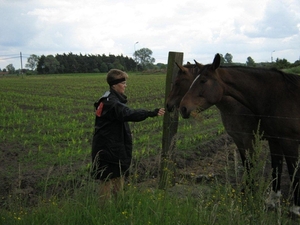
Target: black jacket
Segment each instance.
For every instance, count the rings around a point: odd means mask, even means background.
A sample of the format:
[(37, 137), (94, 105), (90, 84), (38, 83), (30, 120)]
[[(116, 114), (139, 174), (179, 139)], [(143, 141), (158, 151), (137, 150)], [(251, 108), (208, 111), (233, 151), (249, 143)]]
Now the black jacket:
[(120, 163), (124, 169), (128, 169), (130, 165), (132, 157), (132, 137), (128, 121), (133, 121), (135, 122), (142, 121), (149, 117), (157, 116), (158, 110), (150, 111), (139, 109), (134, 110), (127, 107), (126, 103), (127, 101), (127, 97), (118, 93), (112, 89), (108, 91), (95, 103), (96, 111), (95, 128), (92, 145), (92, 159), (93, 163), (96, 156), (98, 154), (100, 160), (103, 161), (118, 164)]

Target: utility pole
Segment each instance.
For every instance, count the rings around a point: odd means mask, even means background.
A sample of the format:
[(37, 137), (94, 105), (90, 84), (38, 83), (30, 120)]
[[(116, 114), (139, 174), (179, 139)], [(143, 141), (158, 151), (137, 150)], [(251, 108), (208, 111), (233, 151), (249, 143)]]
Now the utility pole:
[(138, 42), (139, 41), (135, 42), (134, 47), (134, 54), (135, 58), (136, 68), (135, 68), (137, 72), (138, 67), (136, 66), (138, 66), (137, 63), (137, 58), (135, 54), (136, 54), (136, 44), (140, 43)]
[(22, 79), (23, 77), (23, 72), (22, 59), (22, 53), (20, 51), (20, 59), (21, 65), (21, 69)]
[(271, 63), (273, 63), (273, 52), (275, 52), (275, 51), (274, 49), (271, 53)]

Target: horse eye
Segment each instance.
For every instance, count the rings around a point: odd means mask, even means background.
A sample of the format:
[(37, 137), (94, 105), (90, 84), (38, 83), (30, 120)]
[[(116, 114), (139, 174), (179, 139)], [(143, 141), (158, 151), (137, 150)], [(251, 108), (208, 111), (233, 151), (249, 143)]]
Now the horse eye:
[(208, 81), (205, 79), (206, 80), (202, 79), (204, 80), (200, 80), (200, 83), (204, 84), (205, 83)]

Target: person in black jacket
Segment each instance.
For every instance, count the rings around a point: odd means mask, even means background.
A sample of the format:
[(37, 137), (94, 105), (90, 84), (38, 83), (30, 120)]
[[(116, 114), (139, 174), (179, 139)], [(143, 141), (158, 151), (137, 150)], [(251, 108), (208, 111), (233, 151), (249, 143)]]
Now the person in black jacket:
[(92, 162), (93, 164), (91, 174), (94, 179), (100, 180), (100, 197), (106, 200), (111, 197), (112, 194), (116, 196), (118, 192), (123, 189), (124, 178), (128, 176), (128, 171), (131, 164), (132, 154), (132, 136), (128, 122), (129, 121), (137, 122), (142, 121), (150, 117), (162, 116), (165, 112), (164, 108), (161, 108), (150, 111), (142, 109), (130, 109), (126, 104), (127, 98), (124, 94), (126, 86), (127, 73), (116, 69), (111, 69), (107, 75), (107, 82), (110, 88), (95, 104), (96, 115), (95, 122), (95, 127), (92, 144)]

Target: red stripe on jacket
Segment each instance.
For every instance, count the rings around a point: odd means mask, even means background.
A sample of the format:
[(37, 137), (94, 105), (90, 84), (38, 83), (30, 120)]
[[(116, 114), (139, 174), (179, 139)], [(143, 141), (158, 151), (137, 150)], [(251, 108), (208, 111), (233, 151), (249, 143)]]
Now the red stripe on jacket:
[(101, 101), (96, 111), (96, 116), (100, 117), (102, 113), (104, 103), (103, 105), (103, 101), (102, 103)]

